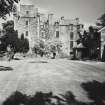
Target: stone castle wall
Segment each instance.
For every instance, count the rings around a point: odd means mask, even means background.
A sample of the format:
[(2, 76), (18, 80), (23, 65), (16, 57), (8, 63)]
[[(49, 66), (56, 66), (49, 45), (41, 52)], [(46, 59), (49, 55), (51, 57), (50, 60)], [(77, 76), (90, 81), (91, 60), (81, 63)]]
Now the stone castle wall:
[[(43, 19), (41, 20), (41, 15), (39, 19), (38, 14), (38, 9), (33, 5), (20, 5), (20, 11), (16, 13), (18, 14), (14, 16), (14, 26), (15, 30), (18, 30), (18, 37), (20, 38), (23, 33), (25, 35), (23, 36), (29, 40), (29, 45), (31, 49), (34, 45), (36, 41), (37, 43), (37, 39), (41, 38), (40, 36), (42, 31), (40, 25), (41, 27), (41, 21), (43, 25), (44, 26), (46, 26), (46, 22), (42, 22)], [(48, 33), (49, 31), (48, 35), (50, 35), (50, 38), (53, 39), (57, 39), (63, 43), (62, 47), (62, 51), (66, 54), (69, 55), (70, 53), (73, 49), (73, 47), (77, 45), (76, 39), (77, 40), (79, 38), (77, 32), (77, 28), (75, 24), (75, 21), (67, 20), (63, 18), (59, 21), (57, 22), (59, 23), (56, 27), (55, 25), (55, 21), (53, 21), (53, 14), (48, 14), (48, 23), (47, 28), (48, 26)], [(71, 39), (70, 35), (72, 31), (73, 35), (73, 39)], [(59, 35), (57, 38), (56, 33), (58, 31)], [(70, 26), (74, 26), (72, 27), (73, 29), (71, 30)], [(71, 24), (73, 25), (70, 25)], [(46, 28), (45, 29), (46, 31)]]
[(32, 5), (20, 5), (20, 11), (17, 16), (14, 17), (14, 24), (15, 30), (18, 30), (18, 37), (20, 38), (23, 33), (25, 35), (23, 36), (29, 40), (29, 46), (32, 48), (34, 45), (36, 39), (37, 41), (38, 36), (37, 35), (37, 20), (36, 13), (37, 15), (36, 11), (37, 12), (34, 6)]

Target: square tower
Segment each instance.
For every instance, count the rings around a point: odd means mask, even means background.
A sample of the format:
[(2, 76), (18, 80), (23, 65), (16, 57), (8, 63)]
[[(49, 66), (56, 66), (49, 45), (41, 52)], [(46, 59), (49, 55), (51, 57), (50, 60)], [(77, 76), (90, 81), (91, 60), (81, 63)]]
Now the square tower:
[(34, 5), (20, 5), (20, 11), (16, 13), (18, 14), (16, 15), (14, 15), (14, 27), (16, 31), (17, 29), (18, 33), (18, 37), (21, 38), (21, 35), (24, 35), (24, 38), (27, 38), (29, 42), (29, 46), (31, 49), (34, 45), (38, 37), (37, 32), (37, 12), (38, 12)]

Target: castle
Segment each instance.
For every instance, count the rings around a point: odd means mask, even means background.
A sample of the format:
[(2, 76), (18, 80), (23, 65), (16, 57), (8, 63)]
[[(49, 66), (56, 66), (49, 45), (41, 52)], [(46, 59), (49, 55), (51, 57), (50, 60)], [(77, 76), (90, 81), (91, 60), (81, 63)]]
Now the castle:
[(37, 7), (36, 9), (34, 5), (20, 5), (20, 11), (16, 11), (14, 14), (14, 27), (18, 32), (18, 37), (20, 38), (22, 34), (23, 36), (29, 40), (29, 44), (30, 50), (33, 47), (38, 39), (44, 39), (45, 41), (49, 40), (56, 39), (62, 42), (63, 43), (62, 50), (65, 54), (69, 55), (73, 50), (73, 48), (77, 46), (77, 39), (79, 38), (78, 31), (83, 32), (83, 25), (79, 23), (79, 19), (77, 18), (72, 20), (68, 20), (63, 17), (57, 20), (53, 20), (53, 14), (48, 14), (48, 15), (47, 19), (42, 16), (40, 12), (39, 12)]

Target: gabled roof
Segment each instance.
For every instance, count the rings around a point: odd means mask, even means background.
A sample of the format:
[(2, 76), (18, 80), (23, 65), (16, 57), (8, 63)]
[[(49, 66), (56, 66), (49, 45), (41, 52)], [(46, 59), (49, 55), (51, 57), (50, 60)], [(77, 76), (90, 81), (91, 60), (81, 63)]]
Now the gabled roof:
[(105, 31), (105, 27), (104, 27), (97, 32), (100, 32)]

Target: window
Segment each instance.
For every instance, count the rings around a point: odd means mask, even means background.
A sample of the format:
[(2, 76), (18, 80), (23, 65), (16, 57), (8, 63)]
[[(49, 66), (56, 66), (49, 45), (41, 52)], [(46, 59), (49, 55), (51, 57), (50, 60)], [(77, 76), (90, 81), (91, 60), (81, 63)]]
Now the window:
[(70, 48), (73, 48), (73, 41), (70, 41)]
[(70, 34), (70, 40), (73, 40), (73, 35), (74, 35), (72, 31)]
[(72, 32), (73, 28), (73, 24), (70, 24), (69, 26), (69, 30), (71, 30)]
[(28, 25), (28, 21), (26, 21), (26, 25)]
[(29, 14), (29, 11), (26, 11), (26, 14)]
[(77, 29), (79, 30), (80, 29), (80, 25), (77, 25)]
[(83, 28), (84, 28), (84, 25), (80, 26)]
[(26, 31), (26, 36), (28, 36), (28, 31)]
[(59, 38), (59, 31), (56, 31), (56, 38)]

